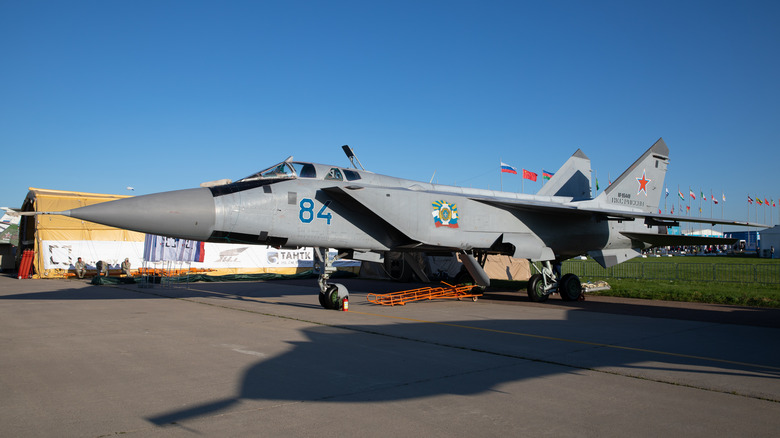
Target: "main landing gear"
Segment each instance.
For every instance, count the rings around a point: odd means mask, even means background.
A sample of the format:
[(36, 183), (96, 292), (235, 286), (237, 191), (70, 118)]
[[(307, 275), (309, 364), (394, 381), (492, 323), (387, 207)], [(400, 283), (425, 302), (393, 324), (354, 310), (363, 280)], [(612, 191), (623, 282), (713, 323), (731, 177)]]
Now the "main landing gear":
[(575, 301), (579, 300), (582, 294), (582, 286), (578, 277), (572, 273), (561, 276), (561, 263), (556, 263), (554, 267), (550, 261), (544, 261), (540, 271), (533, 263), (532, 266), (539, 272), (531, 276), (528, 282), (527, 292), (530, 299), (535, 302), (542, 302), (546, 301), (551, 293), (558, 292), (564, 301)]
[(319, 273), (318, 284), (320, 289), (319, 296), (319, 303), (326, 309), (331, 309), (340, 310), (343, 306), (344, 300), (348, 298), (348, 291), (346, 287), (341, 284), (335, 283), (328, 283), (329, 277), (336, 269), (333, 265), (333, 259), (329, 256), (327, 248), (314, 247), (314, 251), (316, 267)]

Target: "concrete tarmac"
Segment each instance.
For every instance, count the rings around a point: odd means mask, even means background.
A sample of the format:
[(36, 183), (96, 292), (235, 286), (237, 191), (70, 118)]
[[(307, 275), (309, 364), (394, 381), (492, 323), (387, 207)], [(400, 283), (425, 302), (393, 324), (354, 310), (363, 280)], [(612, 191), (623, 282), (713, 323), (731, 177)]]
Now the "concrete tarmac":
[(438, 300), (387, 308), (366, 302), (365, 294), (415, 286), (364, 280), (343, 280), (350, 289), (350, 312), (328, 311), (319, 307), (315, 280), (259, 282), (197, 283), (184, 287), (93, 286), (82, 280), (20, 280), (0, 276), (0, 436), (106, 437), (111, 436), (306, 436), (319, 437), (410, 436), (542, 436), (654, 437), (663, 436), (778, 436), (780, 422), (780, 311), (724, 306), (698, 306), (589, 298), (585, 302), (566, 303), (552, 297), (546, 304), (529, 303), (524, 294), (494, 293), (476, 301)]

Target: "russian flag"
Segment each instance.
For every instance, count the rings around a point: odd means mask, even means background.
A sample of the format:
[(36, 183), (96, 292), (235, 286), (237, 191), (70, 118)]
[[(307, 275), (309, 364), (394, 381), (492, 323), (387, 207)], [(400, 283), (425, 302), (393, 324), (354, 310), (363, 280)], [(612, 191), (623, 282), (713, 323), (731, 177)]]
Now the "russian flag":
[(517, 169), (503, 162), (501, 162), (501, 172), (514, 174), (518, 174)]
[(203, 262), (205, 257), (205, 242), (199, 241), (196, 248), (195, 255), (193, 259), (194, 262)]

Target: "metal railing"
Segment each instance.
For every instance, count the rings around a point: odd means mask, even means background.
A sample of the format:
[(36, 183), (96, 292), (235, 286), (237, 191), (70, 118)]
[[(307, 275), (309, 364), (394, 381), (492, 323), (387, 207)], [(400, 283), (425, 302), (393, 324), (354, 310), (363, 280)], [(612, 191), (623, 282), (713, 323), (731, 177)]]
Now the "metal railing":
[(563, 263), (562, 269), (563, 273), (572, 273), (582, 278), (607, 278), (628, 279), (671, 280), (705, 282), (762, 283), (769, 284), (780, 284), (780, 264), (737, 264), (654, 262), (650, 263), (634, 262), (627, 262), (605, 269), (592, 260), (568, 260)]

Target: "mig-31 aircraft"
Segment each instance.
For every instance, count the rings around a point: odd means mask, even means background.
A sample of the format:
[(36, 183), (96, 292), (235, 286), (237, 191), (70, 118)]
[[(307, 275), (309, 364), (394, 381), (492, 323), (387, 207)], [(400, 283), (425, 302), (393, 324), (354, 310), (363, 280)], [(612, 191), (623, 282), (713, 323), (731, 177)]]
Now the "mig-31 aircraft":
[(351, 148), (344, 146), (353, 168), (294, 161), (292, 157), (236, 182), (224, 180), (197, 188), (138, 196), (54, 213), (139, 232), (200, 241), (270, 245), (277, 247), (313, 247), (319, 271), (320, 304), (326, 308), (339, 308), (348, 293), (343, 285), (329, 282), (333, 261), (327, 249), (336, 248), (340, 257), (379, 263), (387, 252), (456, 252), (475, 283), (484, 287), (490, 284), (483, 267), (486, 254), (502, 254), (541, 263), (528, 283), (528, 296), (535, 301), (543, 301), (555, 291), (565, 300), (577, 300), (582, 292), (580, 280), (573, 274), (561, 275), (561, 262), (586, 253), (606, 268), (630, 259), (652, 246), (728, 244), (728, 239), (665, 234), (668, 226), (678, 226), (680, 221), (736, 225), (754, 225), (735, 221), (695, 218), (658, 214), (670, 152), (660, 138), (599, 196), (591, 197), (590, 159), (578, 149), (535, 195), (433, 184), (380, 175), (357, 168)]

